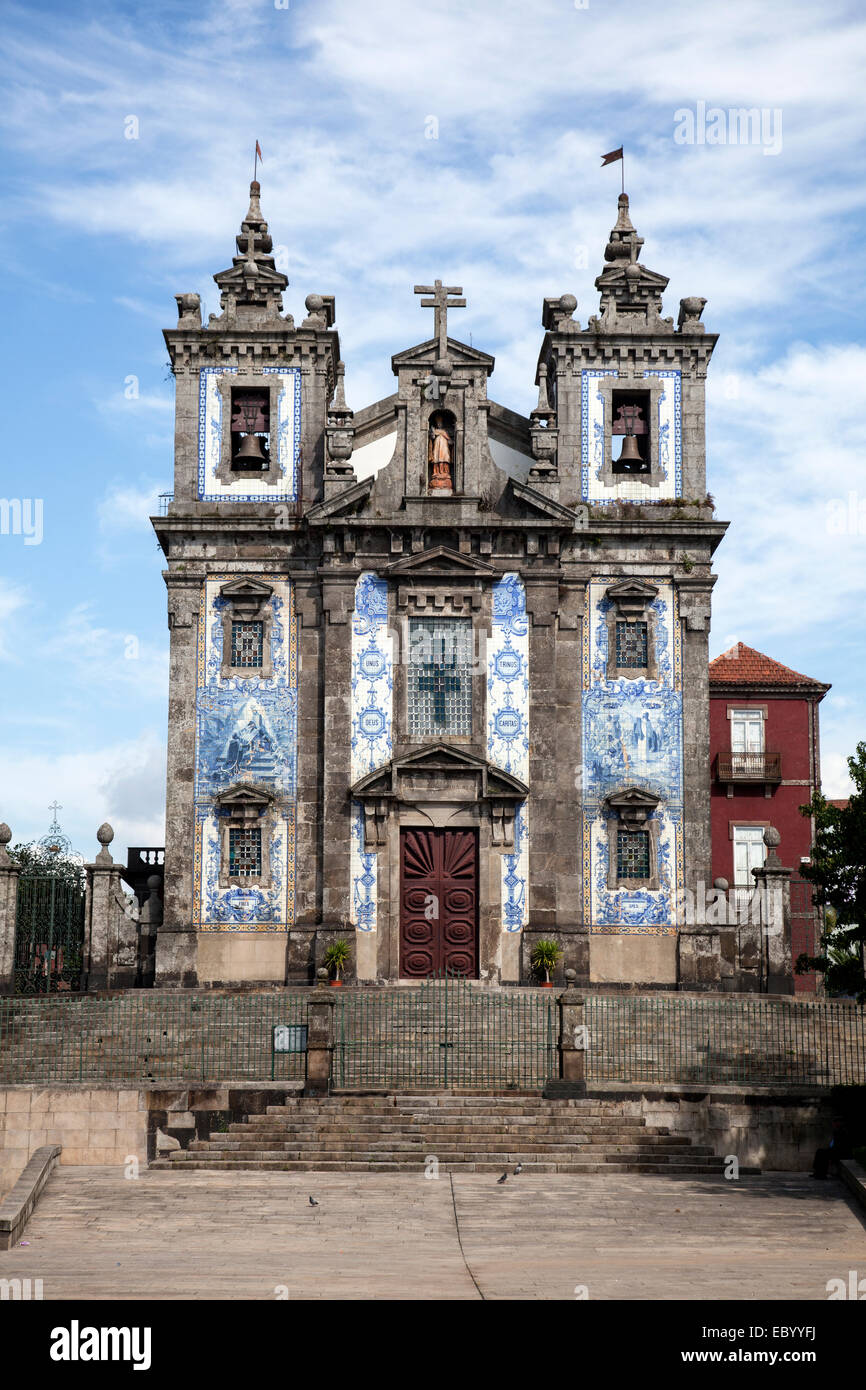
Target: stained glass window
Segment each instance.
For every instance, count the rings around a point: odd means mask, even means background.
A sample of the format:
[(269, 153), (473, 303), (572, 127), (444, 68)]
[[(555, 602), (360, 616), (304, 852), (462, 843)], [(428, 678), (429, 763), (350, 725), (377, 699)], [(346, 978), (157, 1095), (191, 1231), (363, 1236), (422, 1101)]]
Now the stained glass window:
[(261, 828), (236, 827), (229, 830), (229, 876), (244, 878), (261, 877), (262, 867)]
[(410, 620), (408, 684), (408, 733), (411, 740), (437, 735), (472, 735), (472, 624), (470, 619), (423, 618)]
[(622, 879), (646, 879), (650, 878), (649, 855), (649, 831), (630, 831), (626, 829), (619, 829), (617, 833), (617, 878)]
[(261, 667), (263, 663), (263, 622), (249, 622), (233, 621), (231, 628), (231, 666), (252, 668)]
[(636, 622), (616, 621), (616, 666), (622, 669), (645, 669), (647, 665), (648, 647), (648, 622)]

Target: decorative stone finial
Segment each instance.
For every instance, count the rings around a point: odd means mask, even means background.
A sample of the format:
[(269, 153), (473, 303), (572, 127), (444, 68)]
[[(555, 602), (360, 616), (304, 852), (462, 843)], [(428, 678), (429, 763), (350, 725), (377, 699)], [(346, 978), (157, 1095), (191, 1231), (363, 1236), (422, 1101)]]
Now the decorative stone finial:
[(151, 893), (158, 892), (162, 882), (160, 875), (149, 875), (145, 884)]
[(178, 327), (185, 327), (198, 329), (202, 327), (200, 296), (194, 292), (174, 295), (178, 308)]
[(767, 853), (764, 864), (764, 868), (777, 869), (783, 868), (777, 850), (781, 842), (781, 833), (771, 825), (765, 828), (762, 838), (767, 849)]
[(681, 299), (678, 320), (678, 331), (687, 333), (704, 332), (706, 327), (700, 322), (702, 313), (707, 301), (704, 297), (692, 296)]
[(319, 968), (316, 972), (317, 980), (321, 983), (327, 983), (329, 978), (329, 973), (327, 969), (323, 968)]
[(96, 835), (101, 847), (95, 861), (98, 864), (106, 864), (110, 865), (114, 862), (107, 846), (114, 840), (114, 832), (112, 827), (108, 822), (104, 822), (97, 830)]
[(9, 825), (4, 822), (0, 824), (0, 866), (7, 867), (10, 865), (11, 861), (6, 848), (12, 837), (12, 833)]

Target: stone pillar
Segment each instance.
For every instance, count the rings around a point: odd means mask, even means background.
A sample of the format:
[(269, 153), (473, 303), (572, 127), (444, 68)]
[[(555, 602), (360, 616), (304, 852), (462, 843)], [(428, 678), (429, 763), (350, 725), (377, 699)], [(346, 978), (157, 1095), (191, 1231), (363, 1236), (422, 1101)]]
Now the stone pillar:
[(793, 994), (794, 990), (791, 932), (790, 881), (792, 870), (783, 867), (776, 851), (781, 839), (780, 831), (769, 825), (762, 835), (768, 852), (763, 867), (752, 871), (757, 887), (762, 889), (762, 919), (760, 925), (766, 944), (765, 966), (766, 992), (773, 994)]
[(12, 993), (14, 986), (14, 959), (18, 881), (19, 871), (7, 852), (7, 846), (12, 836), (9, 826), (3, 822), (0, 826), (0, 994)]
[(327, 983), (328, 971), (320, 968), (317, 972), (318, 985), (309, 997), (307, 1009), (308, 1026), (305, 1085), (303, 1093), (307, 1096), (322, 1097), (328, 1095), (330, 1088), (335, 1031), (334, 1026), (334, 1013), (336, 998)]
[(683, 990), (717, 990), (721, 988), (722, 974), (722, 942), (718, 926), (681, 924), (677, 934), (677, 986)]
[(558, 1051), (559, 1057), (559, 1076), (548, 1080), (543, 1091), (544, 1098), (555, 1099), (571, 1099), (586, 1096), (586, 1054), (589, 1044), (588, 1032), (585, 1020), (585, 996), (573, 987), (577, 972), (570, 968), (566, 973), (568, 988), (558, 997), (559, 1023)]
[(136, 983), (137, 923), (126, 907), (121, 889), (121, 866), (114, 862), (108, 847), (114, 837), (113, 828), (105, 822), (97, 832), (97, 838), (102, 847), (94, 862), (86, 866), (87, 880), (84, 989), (89, 992), (113, 988), (130, 988)]

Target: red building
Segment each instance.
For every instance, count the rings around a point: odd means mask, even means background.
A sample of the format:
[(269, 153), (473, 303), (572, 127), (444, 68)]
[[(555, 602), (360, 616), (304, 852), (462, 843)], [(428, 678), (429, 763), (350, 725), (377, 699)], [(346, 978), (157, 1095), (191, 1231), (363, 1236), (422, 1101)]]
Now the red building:
[[(798, 812), (820, 785), (819, 704), (831, 686), (802, 675), (740, 642), (710, 663), (710, 715), (712, 856), (714, 878), (724, 878), (734, 887), (754, 887), (751, 869), (760, 867), (766, 854), (762, 832), (771, 824), (782, 836), (777, 852), (784, 866), (792, 868), (792, 951), (794, 962), (801, 951), (813, 952), (816, 921), (809, 886), (798, 876), (802, 862), (809, 859), (812, 846), (812, 822)], [(795, 976), (796, 992), (815, 992), (815, 977)]]

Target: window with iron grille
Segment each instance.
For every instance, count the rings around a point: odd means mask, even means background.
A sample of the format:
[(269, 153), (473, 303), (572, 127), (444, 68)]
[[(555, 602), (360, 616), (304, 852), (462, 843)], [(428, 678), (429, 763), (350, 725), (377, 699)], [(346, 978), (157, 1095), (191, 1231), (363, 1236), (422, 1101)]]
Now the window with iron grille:
[(262, 867), (261, 828), (236, 827), (229, 830), (229, 876), (243, 878), (261, 877)]
[(470, 619), (423, 619), (409, 620), (408, 737), (416, 739), (437, 735), (472, 735), (472, 624)]
[(649, 845), (650, 837), (648, 831), (632, 831), (620, 828), (617, 833), (617, 878), (622, 879), (646, 879), (650, 878)]
[(647, 665), (648, 651), (648, 624), (644, 621), (631, 622), (616, 621), (616, 666), (622, 669), (645, 669)]
[(264, 624), (260, 621), (247, 622), (233, 621), (231, 629), (231, 665), (237, 667), (257, 668), (263, 665), (263, 638)]

